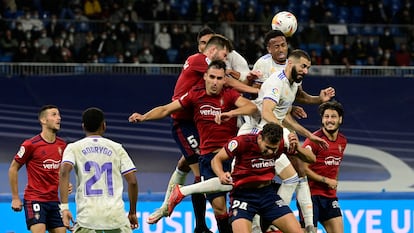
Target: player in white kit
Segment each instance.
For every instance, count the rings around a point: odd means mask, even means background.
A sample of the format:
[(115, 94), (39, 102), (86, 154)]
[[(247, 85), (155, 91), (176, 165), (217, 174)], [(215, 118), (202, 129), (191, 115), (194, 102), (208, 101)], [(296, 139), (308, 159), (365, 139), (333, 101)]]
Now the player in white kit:
[[(241, 126), (238, 134), (258, 133), (267, 122), (274, 122), (282, 125), (282, 122), (287, 127), (312, 140), (326, 146), (326, 142), (319, 138), (313, 137), (310, 132), (298, 123), (290, 114), (294, 101), (297, 100), (297, 95), (303, 78), (308, 72), (310, 65), (310, 58), (303, 50), (294, 50), (290, 55), (285, 68), (280, 73), (273, 73), (262, 83), (258, 98), (254, 100), (260, 112), (246, 121), (246, 123)], [(303, 172), (299, 170), (300, 178), (296, 172), (283, 174), (279, 174), (291, 163), (285, 155), (276, 161), (276, 172), (281, 176), (283, 181), (278, 193), (286, 203), (290, 202), (293, 193), (296, 189), (298, 198), (301, 208), (305, 210), (304, 215), (308, 228), (312, 227), (313, 216), (309, 188), (306, 177)], [(271, 69), (276, 70), (274, 60), (270, 57), (262, 57), (261, 62), (262, 68), (271, 73)], [(334, 89), (329, 88), (321, 91), (318, 101), (328, 101), (334, 94)], [(300, 168), (298, 159), (293, 159), (296, 169)], [(268, 46), (273, 46), (277, 42), (269, 40)], [(285, 43), (281, 40), (280, 46)], [(279, 40), (281, 36), (277, 36)], [(273, 61), (269, 63), (269, 59)], [(272, 33), (277, 35), (277, 32)], [(307, 232), (312, 232), (312, 229)]]
[[(95, 229), (101, 232), (132, 232), (132, 229), (138, 228), (138, 223), (136, 213), (136, 209), (138, 193), (138, 185), (136, 177), (136, 167), (126, 151), (122, 145), (107, 138), (103, 137), (106, 126), (103, 112), (97, 108), (89, 108), (82, 113), (82, 124), (86, 137), (75, 142), (68, 144), (63, 154), (62, 162), (60, 170), (60, 189), (61, 207), (63, 222), (66, 227), (70, 228), (70, 221), (73, 221), (72, 214), (68, 207), (68, 184), (71, 170), (74, 169), (76, 173), (76, 206), (77, 211), (76, 216), (76, 223), (72, 228), (75, 233), (95, 233)], [(122, 198), (123, 192), (123, 176), (128, 184), (128, 194), (130, 205), (128, 216), (124, 208), (124, 202)]]

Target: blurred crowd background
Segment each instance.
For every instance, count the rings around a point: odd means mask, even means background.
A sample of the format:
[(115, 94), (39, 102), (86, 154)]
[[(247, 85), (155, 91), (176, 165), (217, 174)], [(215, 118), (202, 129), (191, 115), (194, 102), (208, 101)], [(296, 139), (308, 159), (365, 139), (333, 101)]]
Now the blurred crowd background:
[[(19, 62), (106, 63), (153, 63), (182, 64), (189, 55), (197, 51), (196, 36), (201, 27), (207, 25), (232, 40), (236, 49), (251, 65), (263, 54), (267, 53), (263, 40), (264, 34), (271, 29), (270, 22), (276, 12), (286, 10), (295, 14), (298, 20), (299, 26), (294, 36), (289, 39), (290, 48), (301, 48), (306, 50), (312, 55), (312, 63), (316, 65), (360, 65), (405, 66), (414, 65), (414, 4), (409, 0), (215, 0), (52, 0), (0, 0), (0, 62)], [(332, 26), (343, 26), (340, 33), (333, 31)]]

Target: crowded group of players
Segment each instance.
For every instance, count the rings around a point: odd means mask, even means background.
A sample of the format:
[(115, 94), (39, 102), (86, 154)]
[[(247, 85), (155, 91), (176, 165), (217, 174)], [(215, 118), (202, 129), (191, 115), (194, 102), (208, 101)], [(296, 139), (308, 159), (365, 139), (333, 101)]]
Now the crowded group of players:
[[(144, 114), (132, 113), (128, 120), (133, 123), (160, 119), (168, 116), (172, 117), (172, 134), (183, 154), (170, 178), (163, 204), (146, 220), (150, 225), (169, 215), (185, 196), (191, 195), (196, 219), (195, 232), (211, 232), (205, 221), (206, 199), (211, 203), (220, 233), (235, 232), (316, 232), (317, 222), (321, 223), (328, 232), (343, 232), (342, 218), (336, 194), (339, 167), (346, 145), (346, 139), (339, 131), (343, 116), (343, 109), (340, 103), (334, 101), (335, 91), (331, 86), (321, 90), (318, 96), (310, 95), (303, 90), (302, 82), (312, 64), (308, 54), (302, 50), (290, 50), (286, 36), (278, 30), (271, 30), (265, 36), (265, 43), (268, 53), (259, 58), (251, 71), (243, 57), (234, 50), (231, 41), (208, 28), (203, 28), (198, 35), (198, 51), (187, 59), (176, 83), (171, 103), (156, 107)], [(136, 208), (138, 190), (135, 174), (135, 167), (123, 147), (102, 137), (106, 127), (103, 111), (96, 108), (87, 109), (81, 117), (86, 139), (68, 145), (55, 134), (60, 128), (60, 115), (57, 106), (50, 105), (40, 109), (39, 118), (43, 131), (38, 135), (25, 141), (15, 156), (9, 170), (9, 177), (12, 193), (12, 210), (19, 211), (25, 209), (27, 228), (33, 232), (65, 232), (67, 227), (77, 232), (111, 232), (116, 229), (120, 232), (130, 232), (138, 227)], [(321, 118), (321, 128), (313, 133), (301, 125), (296, 118), (308, 117), (303, 109), (293, 104), (318, 104)], [(68, 181), (69, 174), (73, 167), (77, 173), (77, 225), (71, 226), (72, 215), (69, 210), (67, 196), (72, 188)], [(109, 206), (118, 206), (121, 214), (123, 209), (121, 177), (127, 179), (130, 205), (129, 216), (109, 214), (104, 209)], [(17, 172), (25, 164), (28, 171), (28, 183), (23, 202), (19, 199), (17, 187)], [(300, 217), (298, 222), (288, 205), (295, 191)], [(191, 169), (195, 178), (193, 185), (183, 186), (186, 176)], [(274, 179), (276, 175), (282, 179), (281, 184), (275, 184)], [(305, 140), (301, 145), (297, 134), (304, 136)], [(227, 207), (227, 196), (230, 192), (230, 208)], [(333, 157), (336, 163), (324, 163)], [(60, 175), (60, 200), (58, 197)]]

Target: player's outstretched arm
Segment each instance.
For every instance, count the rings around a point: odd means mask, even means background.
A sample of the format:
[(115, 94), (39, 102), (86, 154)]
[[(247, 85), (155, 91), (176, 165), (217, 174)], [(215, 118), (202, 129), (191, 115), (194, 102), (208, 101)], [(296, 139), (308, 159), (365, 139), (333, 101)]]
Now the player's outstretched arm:
[(260, 89), (252, 87), (247, 85), (246, 84), (239, 81), (233, 78), (227, 77), (226, 78), (226, 85), (233, 87), (233, 88), (242, 93), (247, 93), (256, 94), (260, 91), (258, 90)]
[(254, 104), (249, 100), (246, 98), (240, 96), (236, 101), (235, 104), (237, 108), (230, 111), (221, 113), (221, 114), (215, 116), (215, 121), (217, 124), (221, 124), (221, 121), (226, 121), (234, 117), (235, 117), (243, 115), (250, 115), (254, 114), (258, 110), (255, 104)]
[(335, 90), (333, 87), (329, 87), (325, 89), (322, 89), (319, 96), (314, 96), (309, 94), (303, 90), (302, 86), (301, 84), (298, 88), (298, 90), (296, 96), (295, 101), (302, 104), (320, 104), (325, 102), (328, 101), (335, 96)]
[(283, 122), (283, 125), (288, 128), (295, 131), (299, 134), (310, 139), (312, 141), (320, 145), (322, 148), (327, 149), (329, 146), (329, 144), (323, 139), (313, 134), (308, 130), (297, 122), (292, 116), (290, 113), (288, 114), (287, 114)]
[(142, 122), (145, 121), (162, 119), (174, 112), (178, 111), (182, 109), (182, 107), (179, 101), (177, 100), (176, 100), (166, 105), (156, 107), (144, 114), (134, 113), (128, 118), (129, 122), (134, 123)]

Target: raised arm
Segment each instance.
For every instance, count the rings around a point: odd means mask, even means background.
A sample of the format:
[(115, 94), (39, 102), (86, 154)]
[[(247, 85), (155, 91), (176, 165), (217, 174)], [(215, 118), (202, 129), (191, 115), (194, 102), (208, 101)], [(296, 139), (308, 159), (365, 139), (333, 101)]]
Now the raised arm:
[(260, 89), (249, 86), (244, 83), (237, 80), (233, 78), (229, 77), (226, 76), (226, 85), (233, 87), (233, 88), (242, 93), (249, 93), (256, 94), (260, 91), (258, 90)]
[(145, 121), (162, 119), (174, 112), (181, 110), (183, 108), (180, 103), (178, 99), (166, 105), (156, 107), (144, 114), (134, 113), (129, 117), (129, 122), (134, 123), (142, 122)]
[(230, 118), (235, 117), (242, 115), (251, 115), (257, 111), (257, 109), (256, 105), (246, 98), (245, 98), (241, 96), (236, 100), (235, 105), (238, 107), (228, 112), (224, 112), (219, 115), (216, 115), (215, 121), (219, 124), (223, 121), (229, 120)]
[(322, 148), (327, 149), (329, 146), (329, 144), (323, 139), (314, 135), (308, 130), (297, 122), (289, 112), (284, 119), (283, 124), (286, 127), (297, 132), (299, 134), (310, 139), (312, 141), (320, 145)]
[(295, 101), (302, 104), (320, 104), (328, 101), (335, 96), (335, 90), (333, 87), (329, 87), (321, 90), (319, 96), (315, 96), (311, 95), (304, 91), (302, 86), (301, 84), (298, 88), (298, 90), (296, 96)]

